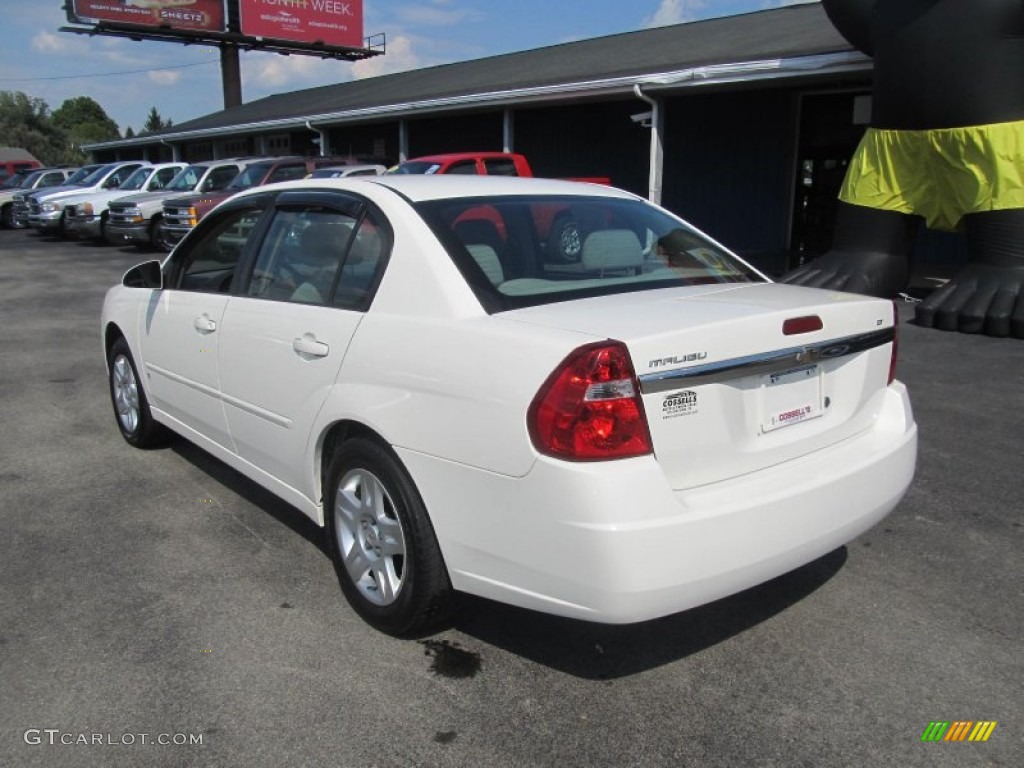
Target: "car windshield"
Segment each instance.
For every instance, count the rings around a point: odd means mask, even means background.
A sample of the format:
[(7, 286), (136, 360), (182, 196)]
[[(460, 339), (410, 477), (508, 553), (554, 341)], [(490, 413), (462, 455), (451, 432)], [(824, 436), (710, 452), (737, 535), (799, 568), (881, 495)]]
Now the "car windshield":
[(426, 174), (428, 175), (437, 173), (441, 167), (440, 163), (428, 161), (407, 161), (388, 170), (387, 174), (408, 175)]
[(258, 185), (272, 167), (274, 163), (257, 163), (248, 166), (246, 169), (239, 173), (227, 188), (234, 191), (243, 190)]
[(25, 172), (18, 172), (10, 177), (3, 180), (0, 184), (0, 188), (8, 189), (13, 188), (20, 188), (27, 185), (27, 181), (31, 176), (26, 174)]
[(682, 221), (643, 201), (609, 197), (508, 196), (499, 198), (445, 199), (418, 203), (416, 209), (440, 239), (487, 311), (492, 312), (584, 297), (691, 285), (765, 281), (754, 269)]
[(119, 191), (130, 190), (137, 190), (142, 189), (154, 169), (150, 167), (141, 167), (131, 174), (119, 188)]
[(171, 191), (191, 191), (195, 189), (202, 178), (204, 173), (208, 170), (208, 166), (196, 165), (191, 165), (181, 170), (171, 181), (164, 190)]
[(69, 186), (74, 186), (81, 185), (88, 176), (100, 166), (91, 165), (80, 168), (65, 180), (64, 185)]
[(49, 171), (35, 171), (23, 179), (19, 180), (19, 183), (14, 186), (30, 188), (44, 175)]
[(82, 179), (78, 184), (82, 186), (93, 186), (100, 183), (105, 177), (117, 167), (116, 163), (97, 167), (94, 167), (93, 171)]

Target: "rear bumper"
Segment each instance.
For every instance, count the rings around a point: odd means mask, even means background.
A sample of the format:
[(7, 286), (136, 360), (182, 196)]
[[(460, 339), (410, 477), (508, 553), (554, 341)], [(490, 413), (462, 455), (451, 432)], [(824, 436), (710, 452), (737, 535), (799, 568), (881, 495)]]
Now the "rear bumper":
[(890, 386), (882, 411), (871, 429), (814, 454), (743, 476), (685, 491), (672, 491), (653, 456), (598, 464), (574, 464), (541, 458), (524, 478), (508, 478), (399, 450), (427, 503), (455, 589), (544, 612), (605, 623), (631, 623), (679, 612), (749, 588), (811, 561), (852, 540), (878, 522), (898, 504), (912, 481), (916, 462), (917, 430), (903, 384)]

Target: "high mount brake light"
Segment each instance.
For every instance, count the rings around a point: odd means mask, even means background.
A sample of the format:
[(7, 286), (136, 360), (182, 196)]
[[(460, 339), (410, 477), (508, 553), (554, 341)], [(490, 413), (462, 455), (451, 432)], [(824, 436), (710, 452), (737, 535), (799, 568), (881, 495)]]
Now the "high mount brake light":
[(627, 349), (620, 341), (605, 341), (579, 347), (560, 364), (540, 388), (528, 411), (528, 427), (534, 447), (542, 454), (573, 461), (593, 461), (646, 455), (653, 451), (637, 380)]

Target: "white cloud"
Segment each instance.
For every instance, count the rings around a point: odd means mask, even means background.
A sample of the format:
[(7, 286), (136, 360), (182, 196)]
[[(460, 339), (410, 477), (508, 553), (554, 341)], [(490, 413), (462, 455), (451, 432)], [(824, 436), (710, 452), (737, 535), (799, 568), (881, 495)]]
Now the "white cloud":
[(54, 53), (66, 50), (67, 35), (60, 35), (47, 31), (41, 31), (32, 38), (31, 44), (34, 51), (45, 53)]
[(156, 85), (164, 87), (177, 85), (182, 78), (182, 74), (180, 70), (160, 70), (156, 71), (149, 71), (147, 75), (150, 82)]
[(269, 53), (244, 54), (241, 62), (243, 79), (243, 94), (246, 102), (257, 96), (248, 94), (250, 89), (258, 90), (261, 96), (280, 89), (295, 90), (307, 87), (339, 82), (351, 79), (351, 65), (343, 61), (312, 56), (297, 55), (287, 56)]
[(643, 27), (655, 27), (676, 24), (691, 21), (699, 17), (699, 12), (706, 9), (709, 5), (708, 0), (661, 0), (660, 5), (653, 15), (645, 19), (643, 23)]
[(412, 40), (406, 36), (400, 35), (387, 40), (387, 51), (385, 55), (362, 60), (352, 65), (352, 74), (357, 79), (362, 79), (420, 68), (427, 65), (413, 49)]
[(450, 0), (435, 0), (431, 3), (415, 5), (403, 6), (396, 10), (396, 15), (403, 23), (426, 26), (452, 26), (469, 21), (478, 21), (484, 18), (483, 14), (475, 9), (454, 7)]

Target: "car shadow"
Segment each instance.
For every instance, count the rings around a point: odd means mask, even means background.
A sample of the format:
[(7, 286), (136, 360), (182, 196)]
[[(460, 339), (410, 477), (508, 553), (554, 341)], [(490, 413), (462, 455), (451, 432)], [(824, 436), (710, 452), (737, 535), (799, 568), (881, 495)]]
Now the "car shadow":
[[(459, 610), (450, 621), (409, 639), (446, 646), (445, 650), (460, 653), (459, 644), (428, 639), (452, 630), (531, 661), (579, 678), (609, 681), (643, 672), (680, 660), (711, 647), (777, 615), (823, 586), (840, 570), (848, 557), (846, 547), (841, 547), (807, 564), (738, 594), (673, 615), (636, 624), (608, 625), (544, 614), (465, 594), (458, 595)], [(169, 448), (205, 474), (315, 546), (330, 561), (331, 557), (321, 528), (295, 508), (189, 441), (177, 438)]]
[(244, 500), (266, 513), (293, 532), (301, 536), (315, 546), (330, 560), (330, 555), (324, 540), (323, 529), (297, 509), (272, 493), (197, 446), (183, 439), (175, 439), (169, 447), (176, 454)]
[(847, 547), (841, 547), (813, 561), (765, 583), (712, 603), (659, 619), (628, 625), (607, 625), (552, 616), (468, 596), (462, 596), (462, 608), (450, 626), (459, 632), (534, 662), (577, 677), (593, 680), (613, 680), (646, 671), (683, 659), (739, 634), (787, 609), (824, 585), (840, 570), (847, 558)]

